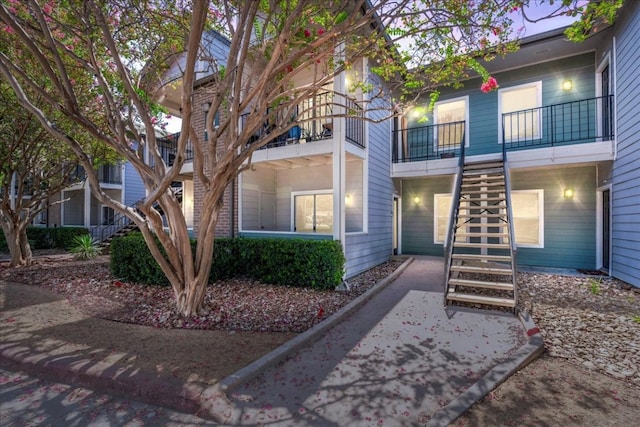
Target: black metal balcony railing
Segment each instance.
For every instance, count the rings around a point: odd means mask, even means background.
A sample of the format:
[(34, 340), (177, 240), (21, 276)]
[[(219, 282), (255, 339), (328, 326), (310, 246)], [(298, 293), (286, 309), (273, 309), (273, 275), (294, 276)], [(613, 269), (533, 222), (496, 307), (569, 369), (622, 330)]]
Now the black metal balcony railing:
[[(167, 166), (172, 166), (175, 161), (176, 157), (178, 140), (180, 136), (180, 132), (160, 138), (157, 138), (157, 144), (160, 154)], [(186, 145), (185, 152), (185, 161), (193, 160), (193, 146), (191, 141), (189, 140)]]
[[(276, 121), (281, 123), (289, 120), (294, 123), (292, 128), (279, 135), (274, 133), (275, 125), (266, 120), (264, 125), (251, 139), (249, 143), (262, 139), (266, 135), (274, 134), (273, 139), (260, 148), (273, 148), (293, 144), (327, 140), (333, 138), (333, 94), (329, 92), (323, 92), (311, 98), (302, 100), (296, 107), (296, 111), (290, 118), (282, 120), (278, 119)], [(350, 142), (364, 148), (364, 133), (363, 110), (355, 101), (347, 100), (346, 105), (347, 112), (346, 125), (346, 139)], [(244, 127), (250, 113), (241, 115), (241, 126)]]
[(461, 147), (465, 140), (465, 121), (454, 122), (403, 129), (394, 130), (393, 139), (394, 143), (392, 152), (393, 162), (407, 162), (455, 157), (459, 155)]
[[(614, 96), (609, 96), (586, 99), (502, 114), (502, 147), (495, 143), (495, 152), (502, 150), (516, 150), (612, 140), (614, 136), (613, 104)], [(392, 155), (394, 163), (439, 159), (445, 157), (459, 156), (460, 141), (464, 140), (464, 122), (450, 123), (394, 130)]]
[(563, 145), (576, 143), (606, 141), (612, 139), (614, 134), (613, 121), (613, 95), (587, 99), (502, 114), (502, 140), (505, 144), (505, 150), (514, 150), (533, 147)]

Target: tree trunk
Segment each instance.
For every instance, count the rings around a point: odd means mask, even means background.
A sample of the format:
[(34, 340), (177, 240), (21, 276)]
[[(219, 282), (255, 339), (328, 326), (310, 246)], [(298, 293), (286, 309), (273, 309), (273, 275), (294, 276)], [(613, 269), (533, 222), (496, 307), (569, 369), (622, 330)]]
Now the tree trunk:
[(15, 226), (14, 224), (8, 227), (2, 227), (5, 234), (7, 244), (11, 257), (10, 266), (12, 267), (28, 265), (32, 263), (32, 253), (26, 233), (26, 227)]

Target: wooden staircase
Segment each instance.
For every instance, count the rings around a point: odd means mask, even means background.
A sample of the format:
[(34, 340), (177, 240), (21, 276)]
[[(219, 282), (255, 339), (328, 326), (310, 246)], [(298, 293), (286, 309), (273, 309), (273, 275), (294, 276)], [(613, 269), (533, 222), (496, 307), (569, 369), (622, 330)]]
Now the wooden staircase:
[(461, 175), (458, 179), (457, 200), (452, 201), (454, 205), (452, 222), (446, 254), (445, 285), (445, 304), (469, 305), (483, 307), (506, 307), (515, 310), (517, 302), (515, 247), (512, 243), (513, 230), (509, 203), (509, 184), (503, 159), (486, 162), (464, 164), (461, 168)]

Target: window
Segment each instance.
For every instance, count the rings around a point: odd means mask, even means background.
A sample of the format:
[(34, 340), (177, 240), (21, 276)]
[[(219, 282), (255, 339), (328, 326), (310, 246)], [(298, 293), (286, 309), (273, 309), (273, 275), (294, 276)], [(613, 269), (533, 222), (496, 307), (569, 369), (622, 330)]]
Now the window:
[(294, 220), (293, 229), (295, 232), (308, 233), (320, 233), (333, 234), (333, 194), (329, 191), (323, 192), (300, 194), (293, 194), (293, 208), (294, 212), (293, 216)]
[(539, 106), (542, 107), (541, 82), (536, 82), (531, 84), (522, 85), (506, 89), (499, 89), (499, 111), (500, 113), (499, 124), (503, 131), (504, 142), (514, 142), (520, 140), (525, 140), (539, 139), (542, 137)]
[(434, 105), (435, 136), (437, 147), (440, 151), (459, 147), (462, 142), (465, 141), (465, 137), (467, 110), (467, 97), (439, 102)]
[(444, 244), (445, 239), (448, 229), (451, 206), (452, 198), (452, 194), (434, 194), (434, 243)]
[(544, 190), (520, 190), (511, 192), (511, 201), (516, 245), (527, 247), (536, 247), (540, 248), (544, 247), (544, 235), (543, 231), (544, 213)]

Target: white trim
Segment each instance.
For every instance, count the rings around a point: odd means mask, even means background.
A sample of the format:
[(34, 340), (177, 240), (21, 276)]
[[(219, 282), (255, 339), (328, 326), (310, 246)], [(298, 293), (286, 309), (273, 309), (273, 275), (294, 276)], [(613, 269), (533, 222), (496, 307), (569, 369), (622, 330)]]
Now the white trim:
[[(542, 80), (498, 89), (498, 138), (499, 144), (503, 144), (503, 130), (502, 117), (503, 113), (502, 102), (502, 93), (514, 91), (534, 87), (536, 88), (537, 104), (537, 108), (542, 107), (543, 103), (542, 98)], [(540, 113), (538, 116), (538, 134), (539, 138), (543, 138)]]
[[(298, 196), (309, 195), (330, 194), (334, 194), (334, 190), (330, 189), (324, 190), (315, 190), (297, 191), (293, 191), (290, 193), (291, 203), (291, 209), (290, 232), (294, 233), (305, 234), (325, 234), (329, 235), (334, 233), (311, 232), (299, 232), (295, 231), (295, 197)], [(335, 214), (333, 220), (332, 228), (335, 232)], [(314, 217), (315, 215), (315, 204), (314, 206)], [(245, 232), (254, 232), (248, 230)], [(335, 204), (335, 197), (334, 202)]]
[(449, 227), (449, 223), (451, 219), (452, 193), (434, 193), (433, 198), (433, 244), (440, 244), (444, 245), (444, 242), (446, 238), (442, 240), (438, 240), (438, 217), (439, 219), (438, 210), (438, 198), (445, 197), (449, 197), (450, 200), (449, 205), (449, 210), (447, 216), (447, 224), (445, 230), (445, 234)]
[(611, 231), (612, 193), (613, 189), (611, 184), (607, 184), (596, 189), (596, 269), (600, 269), (603, 268), (603, 253), (602, 248), (604, 243), (603, 240), (604, 237), (602, 232), (605, 219), (602, 212), (603, 196), (603, 192), (609, 190), (609, 218), (607, 219), (609, 223), (609, 264), (608, 271), (611, 276), (611, 265), (612, 235)]
[[(465, 106), (464, 120), (465, 122), (465, 129), (464, 140), (465, 148), (468, 148), (470, 144), (469, 119), (470, 118), (469, 103), (469, 95), (453, 98), (435, 102), (433, 111), (434, 125), (443, 124), (448, 122), (440, 123), (438, 122), (437, 111), (437, 106), (450, 103), (463, 101)], [(434, 137), (434, 151), (441, 151), (437, 138), (437, 134)], [(435, 127), (433, 132), (437, 132), (437, 127)]]
[[(512, 219), (514, 228), (513, 226), (515, 237), (515, 241), (519, 249), (520, 248), (544, 248), (544, 189), (532, 189), (530, 190), (512, 190), (511, 195), (515, 194), (530, 193), (538, 193), (538, 230), (539, 240), (538, 244), (524, 243), (518, 242), (517, 235), (515, 220), (515, 213)], [(512, 212), (514, 212), (513, 199), (512, 200)]]
[[(608, 51), (607, 54), (603, 56), (603, 58), (598, 66), (596, 70), (595, 87), (595, 95), (597, 98), (603, 96), (602, 91), (602, 71), (608, 67), (609, 77), (609, 94), (613, 94), (612, 76), (611, 55)], [(597, 135), (602, 135), (602, 119), (603, 115), (602, 108), (602, 102), (596, 102), (597, 112), (597, 123), (596, 121), (597, 129)], [(613, 126), (613, 122), (609, 125)], [(611, 119), (613, 120), (613, 116)]]

